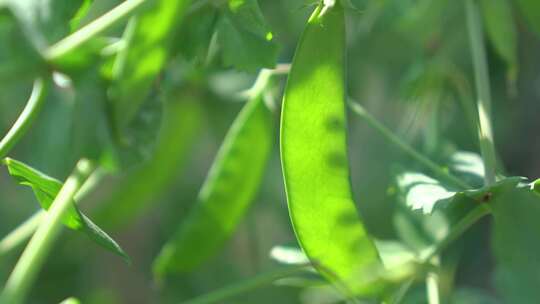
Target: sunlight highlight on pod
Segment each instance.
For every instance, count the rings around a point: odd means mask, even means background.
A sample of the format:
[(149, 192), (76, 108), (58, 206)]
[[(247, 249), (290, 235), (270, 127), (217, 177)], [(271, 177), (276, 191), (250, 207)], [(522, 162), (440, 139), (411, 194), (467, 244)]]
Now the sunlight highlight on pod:
[(332, 281), (344, 283), (347, 289), (356, 293), (368, 292), (361, 285), (366, 274), (379, 266), (377, 251), (367, 235), (352, 198), (348, 166), (345, 106), (345, 29), (343, 8), (337, 4), (331, 6), (319, 5), (310, 18), (296, 50), (285, 92), (281, 121), (281, 156), (290, 216), (298, 241), (308, 257), (319, 271)]

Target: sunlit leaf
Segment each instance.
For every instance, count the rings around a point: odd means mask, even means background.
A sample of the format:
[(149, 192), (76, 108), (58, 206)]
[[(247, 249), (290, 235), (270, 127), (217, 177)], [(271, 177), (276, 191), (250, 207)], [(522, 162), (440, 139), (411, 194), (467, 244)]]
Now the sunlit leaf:
[(168, 60), (172, 39), (182, 21), (186, 9), (191, 1), (187, 0), (151, 0), (143, 11), (129, 21), (124, 36), (126, 46), (118, 55), (114, 65), (112, 95), (112, 110), (114, 126), (120, 131), (133, 119), (143, 102), (147, 98), (152, 85)]
[[(38, 171), (23, 163), (6, 157), (3, 162), (7, 167), (10, 174), (22, 185), (31, 187), (34, 192), (39, 203), (43, 209), (48, 210), (51, 206), (55, 198), (62, 186), (61, 182), (48, 176), (43, 173)], [(129, 257), (117, 243), (81, 212), (74, 203), (63, 220), (63, 222), (66, 226), (74, 230), (80, 231), (84, 233), (94, 241), (106, 249), (116, 254), (129, 261)]]

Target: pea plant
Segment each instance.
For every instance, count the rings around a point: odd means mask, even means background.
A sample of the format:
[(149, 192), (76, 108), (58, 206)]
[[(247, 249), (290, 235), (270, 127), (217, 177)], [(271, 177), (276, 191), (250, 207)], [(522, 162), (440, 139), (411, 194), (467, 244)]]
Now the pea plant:
[[(513, 132), (512, 114), (527, 90), (524, 79), (538, 77), (538, 61), (528, 54), (540, 50), (540, 2), (533, 0), (371, 0), (269, 1), (245, 0), (71, 0), (0, 0), (0, 127), (0, 157), (3, 170), (0, 180), (0, 249), (0, 304), (37, 303), (348, 303), (536, 303), (540, 301), (540, 246), (536, 236), (540, 214), (540, 181), (518, 175), (534, 175), (539, 170), (513, 174), (515, 160), (507, 165), (507, 142), (526, 148), (535, 142)], [(115, 293), (116, 280), (124, 282), (125, 291)], [(531, 52), (523, 41), (536, 41)], [(31, 196), (17, 185), (33, 190)], [(533, 114), (517, 121), (538, 118)], [(114, 255), (102, 255), (101, 248)]]

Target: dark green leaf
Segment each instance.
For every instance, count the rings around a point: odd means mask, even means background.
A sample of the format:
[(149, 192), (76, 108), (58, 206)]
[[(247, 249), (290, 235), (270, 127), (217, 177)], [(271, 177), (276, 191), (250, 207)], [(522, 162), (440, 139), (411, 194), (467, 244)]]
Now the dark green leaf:
[(71, 30), (70, 25), (70, 21), (76, 14), (84, 3), (84, 0), (72, 0), (68, 1), (60, 0), (7, 0), (8, 4), (12, 7), (19, 20), (21, 20), (26, 31), (37, 46), (42, 49), (66, 36)]
[(509, 76), (514, 80), (517, 76), (518, 61), (517, 46), (517, 33), (510, 3), (506, 0), (481, 0), (480, 3), (483, 15), (483, 19), (488, 37), (497, 52), (505, 61), (508, 66)]
[(265, 67), (270, 68), (275, 66), (277, 59), (278, 51), (278, 47), (273, 40), (273, 35), (266, 24), (263, 16), (258, 5), (257, 0), (229, 0), (227, 9), (218, 22), (217, 29), (217, 38), (223, 54), (223, 60), (226, 65), (229, 65), (241, 70), (253, 71), (259, 68)]
[[(48, 210), (62, 186), (61, 182), (42, 173), (21, 162), (6, 157), (3, 162), (7, 167), (10, 174), (22, 185), (28, 186), (32, 188), (40, 205), (44, 210)], [(80, 231), (85, 233), (93, 240), (106, 249), (122, 257), (129, 262), (129, 257), (117, 243), (82, 213), (78, 209), (74, 203), (63, 220), (63, 222), (66, 226), (74, 230)]]
[(523, 303), (535, 303), (540, 301), (540, 291), (538, 287), (540, 283), (540, 244), (538, 236), (540, 229), (540, 196), (528, 187), (516, 187), (511, 184), (503, 188), (494, 190), (492, 194), (494, 199), (492, 204), (493, 208), (494, 221), (492, 245), (496, 261), (495, 282), (506, 303), (518, 304)]
[(25, 79), (32, 80), (33, 76), (38, 73), (45, 67), (42, 59), (34, 45), (29, 39), (12, 12), (13, 11), (0, 3), (0, 39), (1, 43), (0, 52), (0, 82), (13, 81), (15, 75), (17, 75), (17, 79)]
[(540, 36), (540, 1), (534, 0), (517, 0), (517, 3), (520, 8), (521, 12), (525, 17), (528, 22), (530, 27), (534, 31)]

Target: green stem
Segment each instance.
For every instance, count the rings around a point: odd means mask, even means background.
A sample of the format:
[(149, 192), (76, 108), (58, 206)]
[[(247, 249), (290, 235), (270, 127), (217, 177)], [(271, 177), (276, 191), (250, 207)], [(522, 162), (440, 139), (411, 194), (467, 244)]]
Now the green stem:
[(472, 58), (473, 62), (477, 95), (478, 118), (477, 125), (480, 147), (485, 169), (485, 185), (492, 185), (496, 180), (496, 162), (494, 142), (491, 123), (491, 99), (489, 77), (481, 18), (476, 0), (466, 0), (466, 5), (467, 23), (471, 47)]
[(431, 271), (427, 273), (426, 280), (426, 288), (428, 303), (431, 304), (440, 304), (439, 280), (439, 276), (440, 262), (438, 257), (433, 257), (431, 260), (432, 264), (436, 267), (436, 270)]
[(34, 281), (38, 272), (42, 266), (46, 257), (50, 251), (54, 242), (60, 233), (62, 225), (62, 219), (72, 205), (74, 197), (94, 169), (94, 164), (86, 159), (83, 159), (78, 162), (74, 171), (66, 181), (59, 192), (45, 216), (42, 220), (36, 232), (33, 236), (16, 265), (7, 282), (4, 290), (0, 298), (0, 303), (18, 304), (23, 302), (27, 294), (29, 288)]
[(370, 114), (359, 104), (355, 102), (349, 102), (348, 104), (351, 109), (368, 123), (372, 127), (377, 131), (389, 142), (394, 145), (431, 171), (440, 178), (462, 189), (470, 189), (469, 185), (459, 179), (443, 169), (438, 165), (417, 151), (398, 137), (391, 131)]
[(428, 253), (426, 257), (422, 258), (423, 261), (428, 262), (437, 256), (450, 244), (454, 241), (466, 231), (474, 224), (483, 217), (491, 212), (490, 208), (484, 204), (480, 204), (471, 211), (464, 217), (455, 225), (447, 236), (436, 245), (432, 251)]
[(224, 300), (261, 287), (270, 284), (279, 279), (288, 277), (302, 271), (306, 270), (307, 265), (302, 265), (298, 266), (295, 266), (284, 268), (261, 274), (251, 278), (209, 293), (185, 302), (183, 304), (199, 304), (222, 303)]
[(29, 238), (30, 238), (37, 228), (45, 214), (45, 211), (41, 210), (37, 212), (11, 232), (0, 241), (0, 257), (6, 254), (17, 247)]
[(41, 78), (37, 78), (34, 83), (31, 95), (24, 109), (12, 127), (0, 142), (0, 159), (4, 158), (16, 144), (26, 133), (37, 117), (44, 103), (46, 92), (46, 86), (45, 81)]
[(44, 54), (45, 58), (50, 61), (54, 61), (65, 55), (83, 44), (110, 27), (129, 16), (144, 3), (148, 0), (126, 0), (114, 8), (90, 23), (86, 25), (77, 31), (61, 40), (47, 49)]

